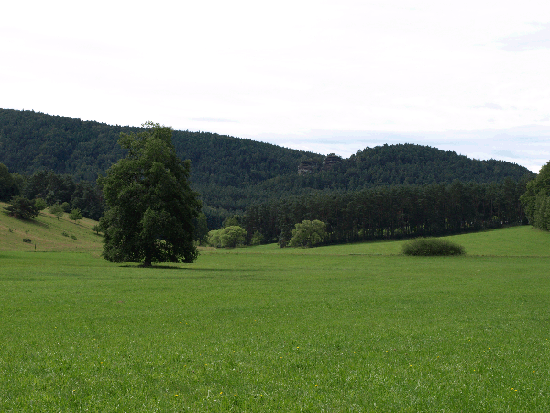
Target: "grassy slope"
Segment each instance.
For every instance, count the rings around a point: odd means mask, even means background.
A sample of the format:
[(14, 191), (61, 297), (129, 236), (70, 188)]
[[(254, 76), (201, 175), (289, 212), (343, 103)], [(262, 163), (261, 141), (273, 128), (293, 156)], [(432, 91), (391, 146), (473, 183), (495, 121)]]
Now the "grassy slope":
[[(468, 255), (489, 256), (550, 256), (549, 233), (535, 229), (529, 226), (517, 227), (444, 237), (464, 246)], [(256, 252), (282, 254), (286, 255), (290, 254), (335, 255), (394, 255), (401, 254), (401, 246), (405, 241), (384, 241), (330, 246), (308, 249), (281, 249), (275, 244), (267, 245), (235, 251), (239, 253), (248, 253)]]
[[(35, 251), (35, 243), (37, 251), (100, 251), (102, 247), (102, 238), (94, 233), (91, 228), (98, 222), (87, 218), (80, 220), (76, 223), (69, 219), (69, 214), (65, 213), (60, 219), (44, 210), (35, 220), (21, 220), (8, 216), (2, 212), (7, 204), (0, 202), (0, 251)], [(76, 236), (76, 240), (62, 235), (63, 232)], [(31, 239), (31, 243), (22, 242), (24, 238)]]
[(232, 250), (205, 250), (196, 263), (146, 269), (109, 263), (92, 255), (63, 252), (36, 254), (18, 251), (4, 251), (0, 255), (0, 410), (5, 411), (259, 411), (491, 411), (550, 411), (550, 325), (549, 234), (524, 227), (453, 237), (468, 248), (468, 257), (407, 257), (398, 255), (400, 242), (370, 243), (302, 250), (265, 246)]

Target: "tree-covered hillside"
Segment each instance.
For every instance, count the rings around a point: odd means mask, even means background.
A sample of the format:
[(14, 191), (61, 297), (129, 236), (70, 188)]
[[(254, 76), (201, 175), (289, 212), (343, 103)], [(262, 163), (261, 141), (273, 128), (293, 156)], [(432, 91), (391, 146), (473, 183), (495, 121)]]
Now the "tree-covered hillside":
[[(534, 175), (522, 166), (508, 162), (471, 160), (452, 151), (444, 151), (429, 147), (411, 144), (389, 145), (361, 150), (347, 159), (284, 148), (271, 144), (204, 132), (174, 131), (172, 141), (180, 158), (191, 160), (193, 189), (199, 192), (208, 208), (226, 212), (243, 211), (251, 204), (292, 195), (303, 195), (315, 190), (336, 191), (356, 191), (382, 185), (451, 183), (455, 180), (480, 183), (502, 182), (507, 178), (517, 181), (529, 179)], [(48, 115), (31, 111), (0, 109), (0, 162), (6, 165), (11, 173), (30, 175), (39, 171), (50, 170), (58, 174), (69, 174), (77, 181), (94, 181), (125, 154), (117, 143), (120, 133), (137, 132), (142, 128), (113, 126), (91, 121)]]
[[(51, 170), (59, 174), (69, 173), (78, 180), (96, 181), (97, 177), (123, 156), (124, 152), (117, 143), (120, 133), (137, 132), (143, 128), (114, 126), (96, 122), (57, 116), (52, 116), (32, 111), (23, 111), (0, 109), (0, 161), (6, 165), (10, 171), (29, 175), (39, 170)], [(247, 185), (251, 183), (258, 183), (278, 175), (294, 172), (303, 156), (318, 157), (322, 156), (313, 153), (282, 148), (276, 145), (204, 132), (174, 131), (172, 139), (180, 158), (192, 160), (194, 175), (194, 181), (201, 184), (230, 185)]]

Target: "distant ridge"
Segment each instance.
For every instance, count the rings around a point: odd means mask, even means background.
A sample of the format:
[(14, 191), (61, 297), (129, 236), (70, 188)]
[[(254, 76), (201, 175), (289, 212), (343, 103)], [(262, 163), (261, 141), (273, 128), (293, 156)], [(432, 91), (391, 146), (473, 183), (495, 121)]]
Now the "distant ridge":
[[(267, 143), (204, 132), (174, 131), (173, 142), (179, 156), (192, 162), (192, 184), (210, 207), (232, 210), (244, 210), (249, 204), (270, 198), (321, 190), (353, 191), (378, 185), (449, 183), (456, 179), (466, 182), (489, 183), (502, 181), (508, 178), (516, 181), (531, 178), (534, 174), (524, 167), (513, 163), (492, 160), (486, 161), (472, 160), (453, 151), (444, 151), (426, 146), (411, 144), (386, 145), (361, 150), (347, 159), (341, 159), (335, 155), (330, 158), (320, 154), (284, 148)], [(111, 165), (124, 155), (117, 143), (120, 132), (137, 132), (141, 128), (117, 125), (113, 126), (97, 122), (43, 114), (38, 112), (0, 109), (0, 160), (13, 172), (29, 174), (42, 170), (51, 170), (57, 173), (69, 174), (76, 179), (93, 181)]]

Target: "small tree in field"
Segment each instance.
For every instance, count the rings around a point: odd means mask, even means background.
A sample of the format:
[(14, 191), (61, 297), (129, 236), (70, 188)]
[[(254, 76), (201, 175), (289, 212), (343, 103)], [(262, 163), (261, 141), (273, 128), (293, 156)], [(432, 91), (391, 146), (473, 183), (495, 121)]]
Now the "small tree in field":
[(264, 237), (263, 236), (259, 231), (255, 231), (250, 241), (250, 245), (259, 245), (264, 241)]
[(217, 248), (221, 247), (221, 244), (220, 237), (222, 229), (218, 229), (216, 230), (211, 230), (208, 232), (207, 239), (207, 244), (212, 247)]
[(53, 215), (57, 216), (58, 220), (59, 220), (61, 216), (63, 216), (64, 211), (62, 207), (58, 204), (55, 204), (49, 207), (49, 213), (53, 214)]
[(221, 232), (220, 238), (221, 246), (224, 248), (233, 248), (244, 245), (246, 241), (247, 231), (239, 226), (231, 226), (224, 228)]
[(233, 248), (245, 245), (247, 233), (246, 230), (238, 226), (230, 226), (225, 228), (214, 230), (209, 231), (208, 236), (208, 244), (216, 248)]
[(326, 237), (326, 224), (319, 220), (305, 220), (300, 223), (295, 224), (295, 229), (292, 230), (292, 237), (289, 243), (289, 246), (294, 247), (298, 247), (309, 248), (321, 243)]
[(72, 209), (70, 215), (69, 214), (70, 219), (75, 221), (76, 224), (77, 222), (77, 221), (83, 218), (81, 211), (79, 208), (74, 208), (76, 209)]
[(41, 198), (36, 198), (34, 202), (35, 202), (35, 205), (39, 211), (41, 211), (47, 208), (47, 204), (45, 200)]

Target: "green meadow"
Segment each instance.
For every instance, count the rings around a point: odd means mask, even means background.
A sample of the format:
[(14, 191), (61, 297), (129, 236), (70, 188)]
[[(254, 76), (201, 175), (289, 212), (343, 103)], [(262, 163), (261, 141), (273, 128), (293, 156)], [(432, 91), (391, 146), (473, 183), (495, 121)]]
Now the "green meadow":
[[(53, 412), (155, 412), (266, 412), (270, 411), (345, 412), (447, 412), (470, 411), (505, 412), (550, 412), (550, 234), (527, 227), (521, 227), (449, 237), (466, 247), (466, 257), (407, 257), (400, 254), (401, 242), (378, 242), (304, 249), (280, 249), (273, 245), (227, 250), (203, 249), (196, 263), (140, 268), (133, 264), (113, 264), (100, 259), (101, 238), (91, 231), (92, 222), (75, 223), (43, 214), (35, 225), (0, 217), (0, 411)], [(71, 229), (77, 240), (58, 235)], [(32, 239), (32, 244), (21, 242), (23, 236)]]

